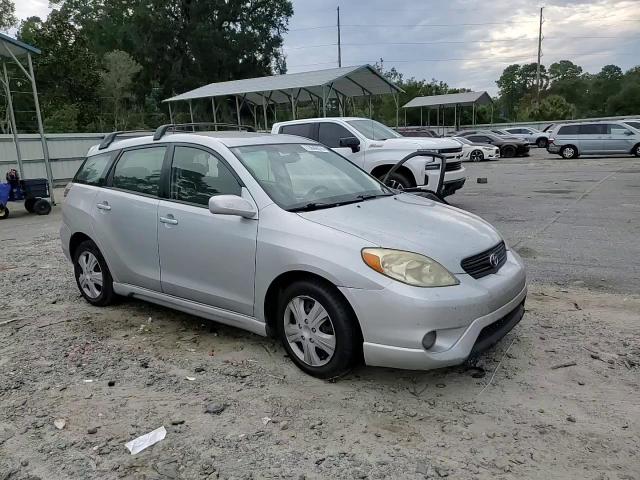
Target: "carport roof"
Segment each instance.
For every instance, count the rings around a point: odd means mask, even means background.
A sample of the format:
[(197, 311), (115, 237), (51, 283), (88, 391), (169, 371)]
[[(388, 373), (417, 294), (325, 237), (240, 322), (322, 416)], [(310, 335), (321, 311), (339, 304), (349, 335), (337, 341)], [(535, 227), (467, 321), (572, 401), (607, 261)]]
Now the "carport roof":
[(11, 57), (11, 54), (16, 57), (17, 57), (31, 53), (40, 55), (41, 51), (35, 47), (32, 46), (13, 38), (7, 35), (0, 33), (0, 43), (2, 44), (2, 48), (0, 48), (0, 56)]
[(486, 91), (482, 91), (480, 92), (466, 92), (450, 94), (429, 96), (417, 97), (413, 99), (403, 106), (403, 108), (450, 106), (469, 106), (475, 104), (488, 104), (492, 103), (492, 99)]
[(173, 102), (222, 96), (241, 96), (252, 103), (261, 104), (264, 100), (268, 103), (289, 103), (293, 97), (297, 101), (306, 101), (315, 99), (322, 99), (324, 91), (325, 98), (334, 97), (338, 94), (349, 97), (395, 93), (403, 91), (382, 76), (377, 70), (369, 65), (355, 66), (279, 75), (213, 83), (192, 90), (165, 100), (165, 102)]

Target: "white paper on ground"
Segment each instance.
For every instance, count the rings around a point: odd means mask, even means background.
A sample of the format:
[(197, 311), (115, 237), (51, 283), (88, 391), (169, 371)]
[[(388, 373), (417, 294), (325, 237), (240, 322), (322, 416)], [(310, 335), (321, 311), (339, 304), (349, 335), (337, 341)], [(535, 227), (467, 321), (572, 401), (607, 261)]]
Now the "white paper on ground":
[(125, 446), (128, 448), (132, 455), (134, 455), (140, 452), (150, 446), (164, 439), (166, 435), (166, 430), (164, 426), (161, 427), (146, 434), (136, 438), (126, 443)]

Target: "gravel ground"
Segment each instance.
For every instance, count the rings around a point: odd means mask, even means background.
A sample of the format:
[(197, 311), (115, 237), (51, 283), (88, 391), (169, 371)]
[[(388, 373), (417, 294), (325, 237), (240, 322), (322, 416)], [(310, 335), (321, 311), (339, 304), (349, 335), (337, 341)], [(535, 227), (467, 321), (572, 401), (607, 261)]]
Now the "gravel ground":
[[(0, 268), (0, 479), (85, 479), (337, 478), (574, 479), (640, 479), (640, 401), (640, 296), (538, 278), (531, 283), (525, 318), (499, 345), (481, 358), (476, 368), (462, 367), (420, 373), (363, 367), (334, 383), (316, 380), (295, 369), (278, 342), (135, 300), (123, 300), (119, 305), (103, 309), (91, 307), (79, 297), (70, 266), (60, 251), (57, 229), (59, 208), (48, 218), (20, 216), (2, 222)], [(166, 439), (132, 457), (125, 443), (162, 425), (167, 429)]]

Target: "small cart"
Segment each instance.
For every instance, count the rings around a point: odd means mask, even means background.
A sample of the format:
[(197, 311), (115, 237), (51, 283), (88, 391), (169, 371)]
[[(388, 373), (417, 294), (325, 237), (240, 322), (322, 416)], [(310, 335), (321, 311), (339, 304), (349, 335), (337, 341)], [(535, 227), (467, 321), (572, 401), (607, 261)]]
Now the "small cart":
[(49, 184), (47, 179), (28, 179), (19, 181), (19, 186), (15, 187), (7, 183), (0, 183), (0, 220), (8, 218), (10, 213), (7, 204), (10, 202), (20, 202), (24, 201), (24, 207), (30, 213), (34, 213), (40, 215), (48, 215), (51, 211), (51, 204), (48, 198), (50, 199)]

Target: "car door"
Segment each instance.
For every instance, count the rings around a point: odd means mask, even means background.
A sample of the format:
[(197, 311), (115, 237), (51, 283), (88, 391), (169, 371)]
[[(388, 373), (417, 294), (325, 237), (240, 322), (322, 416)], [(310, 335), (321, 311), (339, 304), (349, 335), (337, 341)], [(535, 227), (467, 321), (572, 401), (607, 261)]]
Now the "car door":
[(254, 315), (254, 285), (257, 232), (258, 220), (243, 218), (239, 216), (211, 214), (208, 208), (208, 202), (211, 196), (226, 194), (239, 195), (253, 201), (233, 171), (216, 152), (198, 146), (186, 144), (177, 144), (173, 147), (169, 179), (168, 198), (160, 200), (158, 208), (158, 235), (162, 291), (167, 294), (246, 315)]
[(365, 146), (361, 144), (355, 153), (350, 147), (341, 147), (340, 143), (340, 139), (344, 138), (353, 137), (360, 139), (356, 133), (337, 123), (331, 122), (320, 122), (318, 129), (318, 141), (348, 159), (353, 163), (362, 168), (364, 167), (365, 157)]
[(577, 145), (580, 153), (583, 154), (587, 154), (602, 153), (604, 150), (604, 138), (605, 126), (602, 124), (580, 124), (578, 127), (578, 138), (579, 145)]
[(110, 268), (114, 281), (160, 291), (160, 268), (158, 254), (157, 213), (161, 172), (167, 156), (167, 146), (154, 146), (124, 149), (108, 175), (105, 188), (98, 189), (95, 199), (93, 216), (94, 222), (93, 227), (96, 240)]
[(603, 140), (604, 146), (603, 150), (606, 152), (617, 153), (630, 153), (636, 141), (637, 141), (631, 130), (620, 124), (606, 124), (605, 126), (604, 142)]

